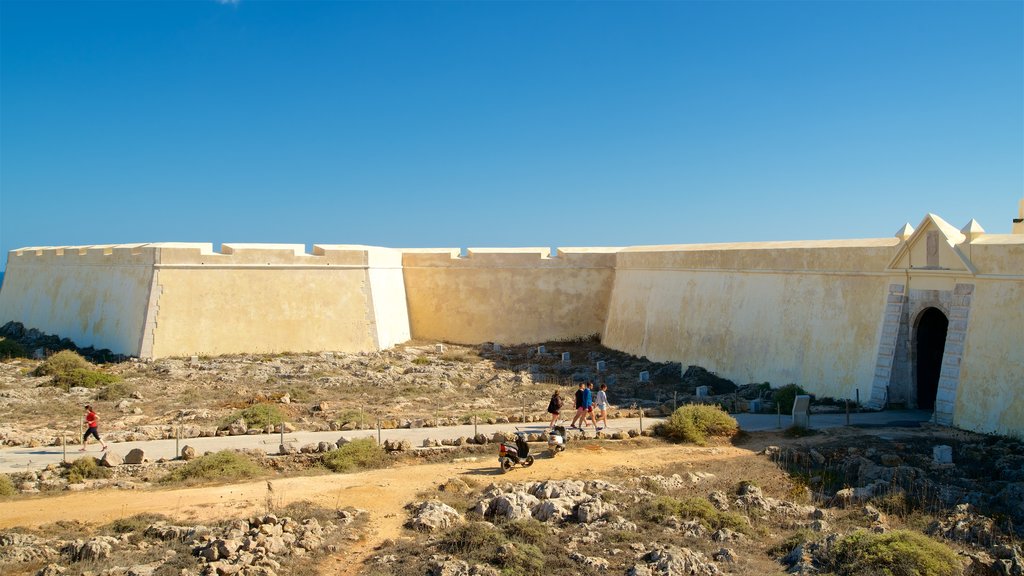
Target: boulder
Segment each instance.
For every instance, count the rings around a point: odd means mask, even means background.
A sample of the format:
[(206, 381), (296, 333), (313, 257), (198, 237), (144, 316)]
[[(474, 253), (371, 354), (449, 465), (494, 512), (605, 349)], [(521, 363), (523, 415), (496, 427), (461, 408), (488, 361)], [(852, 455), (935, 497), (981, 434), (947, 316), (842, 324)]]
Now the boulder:
[(670, 576), (680, 575), (684, 574), (694, 576), (717, 576), (722, 574), (721, 570), (709, 559), (700, 552), (671, 545), (667, 546), (658, 546), (641, 557), (646, 565), (636, 565), (627, 573), (633, 575), (648, 574)]
[(532, 508), (538, 504), (539, 500), (532, 495), (524, 492), (511, 492), (500, 495), (492, 500), (487, 511), (487, 515), (500, 517), (512, 520), (527, 519), (532, 518)]
[(99, 464), (106, 467), (115, 467), (121, 465), (125, 461), (119, 453), (112, 450), (107, 450), (100, 459)]
[(573, 503), (570, 499), (557, 498), (544, 500), (534, 506), (531, 511), (534, 518), (542, 522), (554, 521), (559, 522), (567, 519), (573, 516)]
[(613, 504), (605, 502), (599, 498), (594, 498), (590, 500), (582, 503), (580, 503), (576, 511), (576, 519), (581, 523), (588, 523), (596, 521), (617, 510)]
[(197, 453), (194, 447), (187, 445), (182, 447), (180, 457), (184, 460), (191, 460), (197, 458)]
[(409, 528), (430, 532), (449, 528), (464, 521), (460, 513), (453, 508), (439, 501), (431, 500), (412, 505), (412, 517), (406, 524)]
[(124, 458), (124, 464), (131, 464), (135, 465), (144, 463), (146, 460), (145, 453), (142, 449), (136, 448), (128, 452), (128, 453)]

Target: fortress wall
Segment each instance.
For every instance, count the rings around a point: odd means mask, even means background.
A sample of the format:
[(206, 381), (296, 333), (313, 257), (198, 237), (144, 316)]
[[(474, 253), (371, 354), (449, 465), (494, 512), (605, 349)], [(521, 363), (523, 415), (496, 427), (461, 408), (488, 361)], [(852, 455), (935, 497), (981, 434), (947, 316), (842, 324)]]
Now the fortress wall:
[[(1008, 277), (976, 278), (970, 300), (970, 309), (966, 336), (960, 345), (963, 349), (953, 424), (958, 427), (984, 432), (1015, 435), (1024, 438), (1024, 256), (1020, 252), (1024, 246), (1018, 244), (1013, 251), (1002, 252), (1007, 257), (1014, 251), (1016, 276), (1009, 276), (1013, 269), (999, 268)], [(947, 342), (947, 348), (958, 344)], [(986, 261), (982, 260), (981, 266), (986, 268)], [(975, 259), (979, 255), (975, 245)], [(958, 318), (950, 318), (951, 324)]]
[[(316, 246), (313, 254), (305, 254), (303, 245), (224, 244), (221, 253), (214, 253), (211, 245), (160, 245), (156, 267), (155, 291), (159, 294), (150, 355), (154, 357), (205, 354), (298, 352), (332, 350), (351, 352), (377, 350), (378, 337), (370, 275), (371, 260), (377, 260), (380, 249), (352, 246)], [(387, 340), (401, 337), (400, 315), (387, 318), (386, 325)], [(385, 274), (380, 281), (395, 280)]]
[(96, 246), (26, 248), (9, 252), (3, 289), (0, 293), (0, 325), (10, 321), (20, 322), (27, 327), (69, 338), (82, 347), (107, 348), (118, 354), (139, 355), (153, 271), (154, 250), (141, 245)]
[(616, 248), (561, 248), (553, 258), (547, 248), (485, 249), (473, 248), (461, 259), (458, 249), (408, 250), (402, 253), (409, 318), (413, 338), (470, 344), (491, 341), (509, 344), (584, 337), (602, 332), (613, 280)]
[(655, 360), (700, 365), (740, 384), (767, 381), (777, 386), (795, 382), (821, 396), (854, 397), (858, 388), (865, 399), (872, 385), (889, 277), (884, 271), (899, 241), (895, 238), (863, 241), (808, 242), (632, 248), (618, 252), (617, 271), (603, 341), (604, 345)]

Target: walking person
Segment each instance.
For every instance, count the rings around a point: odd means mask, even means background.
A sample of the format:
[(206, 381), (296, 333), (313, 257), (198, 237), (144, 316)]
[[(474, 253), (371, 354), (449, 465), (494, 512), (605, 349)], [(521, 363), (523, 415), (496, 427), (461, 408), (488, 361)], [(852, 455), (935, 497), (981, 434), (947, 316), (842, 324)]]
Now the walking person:
[(598, 420), (595, 420), (595, 425), (598, 432), (608, 426), (607, 421), (608, 403), (606, 391), (607, 391), (607, 384), (602, 383), (600, 386), (600, 390), (596, 393), (596, 397), (595, 401), (596, 409), (599, 413), (598, 418), (603, 422), (603, 426), (596, 426)]
[(86, 451), (87, 444), (90, 436), (94, 437), (101, 445), (103, 451), (107, 451), (107, 446), (101, 439), (98, 432), (99, 417), (93, 409), (91, 405), (86, 405), (84, 418), (87, 426), (87, 431), (83, 434), (81, 452)]
[(562, 400), (559, 391), (556, 389), (551, 397), (547, 410), (552, 416), (549, 428), (553, 429), (560, 415), (560, 411), (562, 406)]
[(581, 422), (581, 429), (585, 426), (586, 419), (589, 418), (597, 431), (597, 423), (594, 417), (594, 401), (593, 382), (588, 382), (584, 391), (583, 400), (584, 416)]
[(581, 423), (586, 414), (585, 408), (583, 406), (583, 398), (585, 391), (585, 382), (580, 382), (578, 390), (575, 393), (575, 414), (569, 428), (577, 428), (577, 422)]

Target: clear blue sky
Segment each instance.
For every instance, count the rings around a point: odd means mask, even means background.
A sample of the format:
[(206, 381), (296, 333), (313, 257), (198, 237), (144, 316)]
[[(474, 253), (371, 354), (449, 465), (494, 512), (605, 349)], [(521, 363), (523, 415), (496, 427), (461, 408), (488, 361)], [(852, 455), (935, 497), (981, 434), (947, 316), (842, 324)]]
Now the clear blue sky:
[(358, 243), (400, 247), (621, 245), (760, 240), (883, 237), (932, 210), (960, 228), (973, 216), (991, 233), (1007, 233), (1024, 191), (1024, 2), (424, 3), (242, 2), (0, 2), (0, 251), (26, 246), (164, 241)]

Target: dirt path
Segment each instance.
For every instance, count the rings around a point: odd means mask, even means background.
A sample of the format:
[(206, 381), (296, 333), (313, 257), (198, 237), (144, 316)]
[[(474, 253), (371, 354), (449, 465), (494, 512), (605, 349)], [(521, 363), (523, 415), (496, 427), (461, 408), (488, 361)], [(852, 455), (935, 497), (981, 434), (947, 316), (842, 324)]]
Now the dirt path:
[(16, 501), (0, 505), (0, 528), (37, 526), (61, 520), (75, 520), (100, 524), (144, 512), (165, 514), (177, 520), (198, 523), (265, 512), (269, 505), (282, 506), (294, 501), (308, 500), (330, 507), (351, 506), (367, 510), (371, 516), (366, 537), (344, 552), (328, 558), (322, 566), (324, 575), (354, 575), (361, 569), (363, 562), (382, 541), (400, 537), (406, 516), (403, 507), (420, 493), (432, 490), (452, 476), (464, 475), (484, 484), (494, 481), (511, 481), (570, 478), (592, 478), (618, 467), (650, 470), (660, 465), (678, 462), (727, 459), (752, 455), (749, 449), (730, 446), (708, 447), (677, 446), (641, 441), (632, 449), (607, 450), (598, 446), (582, 446), (551, 459), (542, 455), (531, 469), (517, 469), (505, 475), (498, 473), (496, 457), (482, 456), (472, 460), (449, 463), (416, 465), (350, 474), (287, 478), (223, 486), (131, 492), (110, 490)]

